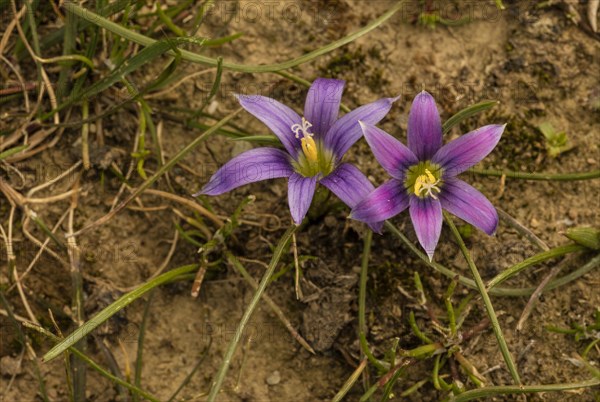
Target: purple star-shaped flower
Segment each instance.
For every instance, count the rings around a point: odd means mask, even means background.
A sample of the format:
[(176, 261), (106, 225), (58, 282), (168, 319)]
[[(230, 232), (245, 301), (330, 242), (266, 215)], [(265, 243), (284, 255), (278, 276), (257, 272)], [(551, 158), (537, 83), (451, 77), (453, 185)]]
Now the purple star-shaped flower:
[(415, 97), (409, 114), (408, 129), (408, 147), (384, 131), (375, 127), (369, 122), (360, 122), (365, 137), (378, 161), (392, 178), (372, 192), (352, 209), (350, 218), (368, 222), (380, 222), (390, 218), (409, 208), (410, 216), (419, 241), (431, 260), (440, 236), (443, 218), (442, 208), (491, 235), (495, 232), (498, 222), (498, 215), (492, 204), (477, 190), (456, 176), (479, 162), (493, 150), (503, 133), (505, 125), (487, 125), (462, 136), (442, 146), (442, 127), (439, 114), (433, 97), (424, 91)]
[[(364, 175), (352, 164), (340, 162), (347, 150), (363, 135), (358, 120), (374, 125), (386, 116), (396, 98), (385, 98), (358, 108), (337, 119), (345, 82), (340, 80), (318, 78), (312, 83), (306, 99), (303, 118), (288, 107), (273, 99), (257, 95), (236, 95), (241, 106), (269, 127), (281, 142), (286, 151), (268, 147), (255, 148), (236, 156), (219, 169), (197, 195), (219, 195), (246, 184), (263, 180), (283, 177), (288, 178), (288, 200), (291, 214), (295, 224), (300, 224), (308, 211), (318, 182), (327, 187), (351, 209), (375, 188)], [(375, 230), (381, 230), (382, 224), (370, 220), (369, 225)]]

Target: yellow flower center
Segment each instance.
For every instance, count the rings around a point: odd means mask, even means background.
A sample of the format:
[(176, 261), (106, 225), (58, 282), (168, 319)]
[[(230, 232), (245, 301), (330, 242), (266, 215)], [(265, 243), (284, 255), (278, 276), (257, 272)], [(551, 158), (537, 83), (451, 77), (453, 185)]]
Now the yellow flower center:
[(435, 192), (439, 193), (441, 190), (436, 185), (441, 181), (438, 179), (436, 179), (429, 169), (425, 169), (425, 174), (419, 175), (416, 179), (414, 185), (414, 194), (420, 197), (423, 196), (430, 196), (434, 199), (437, 199), (437, 196), (433, 193)]
[(303, 117), (302, 120), (302, 124), (294, 124), (291, 128), (294, 133), (296, 138), (301, 138), (301, 146), (304, 154), (307, 160), (311, 162), (318, 162), (318, 149), (316, 144), (313, 138), (312, 138), (314, 134), (309, 132), (310, 127), (313, 125)]

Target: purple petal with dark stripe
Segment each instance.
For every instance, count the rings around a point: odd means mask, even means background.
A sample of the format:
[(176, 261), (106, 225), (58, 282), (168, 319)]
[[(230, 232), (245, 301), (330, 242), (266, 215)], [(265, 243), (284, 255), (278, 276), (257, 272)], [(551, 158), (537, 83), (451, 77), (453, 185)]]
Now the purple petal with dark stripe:
[(390, 218), (398, 214), (404, 210), (409, 206), (409, 197), (402, 182), (395, 179), (391, 179), (374, 190), (364, 199), (353, 208), (350, 215), (350, 218), (359, 220), (365, 222), (379, 222)]
[(478, 163), (493, 150), (499, 141), (506, 125), (487, 125), (462, 136), (450, 142), (444, 146), (433, 156), (432, 161), (442, 166), (446, 175), (454, 176), (464, 171)]
[(362, 131), (358, 122), (359, 120), (365, 123), (375, 125), (385, 117), (398, 97), (396, 98), (384, 98), (369, 104), (360, 107), (344, 115), (333, 124), (325, 137), (324, 141), (327, 148), (333, 151), (339, 160), (347, 151), (362, 135)]
[(305, 101), (304, 116), (312, 125), (311, 132), (314, 133), (316, 138), (324, 136), (332, 125), (337, 119), (339, 111), (342, 95), (344, 89), (345, 81), (334, 79), (317, 78), (312, 84), (309, 90)]
[[(331, 191), (350, 208), (354, 207), (370, 193), (374, 190), (374, 186), (358, 168), (351, 164), (347, 163), (342, 163), (330, 174), (319, 181)], [(383, 225), (383, 222), (367, 222), (373, 231), (380, 233)]]
[(450, 178), (445, 180), (439, 197), (443, 208), (458, 217), (483, 231), (491, 236), (496, 230), (498, 223), (498, 215), (496, 210), (489, 200), (481, 193), (470, 185), (460, 179), (454, 178)]
[(236, 95), (241, 106), (265, 124), (279, 139), (285, 148), (292, 156), (296, 157), (297, 153), (301, 146), (300, 140), (296, 138), (291, 128), (295, 124), (301, 124), (301, 117), (293, 110), (287, 106), (271, 98), (258, 95)]
[(375, 157), (384, 169), (393, 177), (403, 181), (405, 170), (412, 165), (417, 164), (419, 161), (415, 155), (407, 147), (394, 137), (382, 130), (374, 126), (361, 121), (360, 124), (364, 135)]
[(419, 241), (431, 261), (441, 233), (443, 215), (440, 201), (430, 197), (424, 198), (420, 198), (416, 196), (410, 196), (410, 205), (409, 209), (412, 222)]
[(294, 172), (289, 162), (290, 156), (281, 149), (263, 147), (253, 149), (245, 152), (233, 158), (219, 169), (202, 189), (203, 190), (193, 195), (195, 196), (203, 194), (212, 196), (222, 194), (240, 186), (250, 183), (270, 179), (284, 177), (288, 177)]
[(309, 177), (305, 177), (297, 173), (293, 173), (289, 178), (288, 187), (288, 199), (290, 211), (294, 222), (296, 225), (300, 225), (306, 214), (311, 204), (314, 194), (317, 181), (317, 176)]
[(427, 91), (423, 91), (417, 95), (413, 101), (409, 114), (407, 133), (409, 149), (421, 160), (428, 160), (439, 150), (442, 145), (442, 127), (439, 113), (434, 99)]

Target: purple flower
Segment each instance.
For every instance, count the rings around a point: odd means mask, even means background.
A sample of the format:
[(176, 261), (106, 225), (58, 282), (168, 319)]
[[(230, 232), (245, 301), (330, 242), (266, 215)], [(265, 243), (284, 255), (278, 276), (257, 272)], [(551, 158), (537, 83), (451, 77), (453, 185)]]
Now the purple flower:
[[(269, 127), (281, 142), (286, 151), (268, 147), (256, 148), (236, 156), (219, 169), (197, 195), (219, 195), (246, 184), (263, 180), (283, 177), (288, 178), (288, 200), (291, 214), (295, 224), (300, 224), (308, 211), (318, 182), (326, 187), (351, 208), (352, 208), (375, 188), (364, 175), (353, 165), (341, 162), (341, 158), (363, 134), (358, 120), (375, 125), (387, 114), (396, 98), (385, 98), (358, 108), (337, 119), (345, 82), (340, 80), (318, 78), (312, 83), (306, 99), (303, 118), (288, 107), (273, 99), (257, 95), (250, 96), (236, 95), (241, 106)], [(369, 225), (375, 230), (381, 230), (382, 224), (370, 220)]]
[(390, 218), (409, 208), (410, 216), (419, 241), (431, 260), (440, 236), (443, 218), (442, 208), (491, 235), (495, 232), (498, 222), (498, 215), (492, 204), (477, 190), (455, 176), (479, 162), (493, 150), (503, 133), (505, 125), (487, 125), (462, 136), (442, 146), (442, 127), (439, 114), (433, 97), (424, 91), (415, 97), (410, 111), (408, 123), (408, 147), (387, 133), (375, 127), (369, 122), (360, 122), (365, 137), (378, 161), (392, 178), (372, 192), (352, 209), (351, 218), (367, 222), (380, 222)]

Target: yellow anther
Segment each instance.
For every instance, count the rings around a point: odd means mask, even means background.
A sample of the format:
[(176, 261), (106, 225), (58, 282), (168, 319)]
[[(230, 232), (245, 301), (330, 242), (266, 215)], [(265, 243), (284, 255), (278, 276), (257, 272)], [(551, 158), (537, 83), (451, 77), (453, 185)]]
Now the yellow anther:
[(435, 177), (428, 169), (425, 169), (425, 174), (419, 175), (416, 179), (414, 185), (414, 192), (416, 196), (421, 196), (424, 191), (426, 196), (430, 196), (435, 199), (437, 199), (436, 195), (433, 192), (439, 193), (441, 190), (437, 186), (440, 180)]
[(421, 175), (417, 177), (417, 178), (414, 185), (414, 193), (417, 195), (419, 195), (424, 183), (427, 181), (427, 176), (425, 175)]
[(313, 133), (310, 133), (309, 130), (312, 126), (310, 122), (303, 117), (301, 124), (295, 124), (291, 126), (291, 129), (294, 133), (296, 137), (301, 139), (301, 145), (304, 153), (307, 159), (311, 162), (318, 162), (318, 151), (317, 146), (313, 138)]
[(317, 146), (315, 142), (312, 137), (308, 136), (305, 136), (305, 137), (301, 139), (301, 145), (304, 153), (307, 159), (311, 162), (317, 162), (318, 160), (318, 155)]
[(435, 183), (436, 180), (432, 173), (427, 169), (425, 169), (425, 173), (426, 173), (428, 180), (429, 178), (429, 183), (431, 184)]

